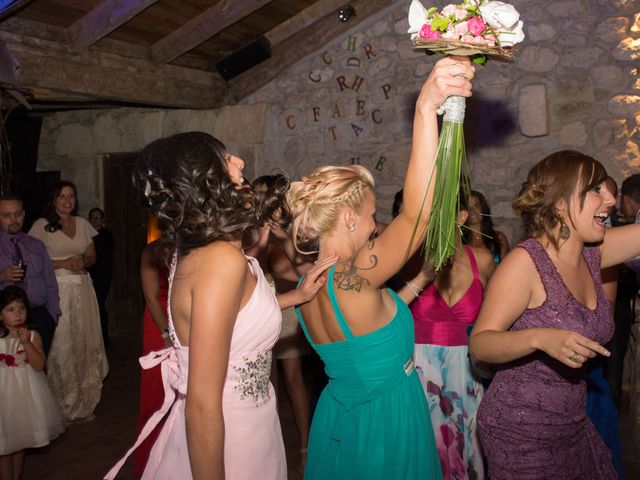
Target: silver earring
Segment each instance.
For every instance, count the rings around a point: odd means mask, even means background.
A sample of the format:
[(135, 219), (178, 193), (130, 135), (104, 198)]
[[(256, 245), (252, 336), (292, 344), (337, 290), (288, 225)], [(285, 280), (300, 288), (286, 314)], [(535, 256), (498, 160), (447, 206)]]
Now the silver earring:
[(567, 224), (562, 220), (561, 221), (561, 225), (559, 235), (562, 240), (568, 240), (570, 236), (570, 230)]
[(352, 223), (348, 225), (348, 229), (352, 232), (354, 232), (356, 229), (356, 225), (353, 223)]

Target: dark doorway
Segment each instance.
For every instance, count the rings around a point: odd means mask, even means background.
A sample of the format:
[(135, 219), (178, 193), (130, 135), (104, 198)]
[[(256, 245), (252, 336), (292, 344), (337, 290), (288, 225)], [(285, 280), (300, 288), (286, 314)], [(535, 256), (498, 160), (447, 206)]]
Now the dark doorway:
[(141, 252), (146, 243), (148, 210), (139, 205), (137, 192), (132, 185), (131, 180), (137, 153), (108, 155), (103, 161), (104, 199), (105, 221), (107, 227), (112, 231), (114, 239), (113, 264), (113, 277), (111, 291), (107, 304), (110, 328), (114, 331), (141, 329), (143, 319), (144, 303), (139, 274)]

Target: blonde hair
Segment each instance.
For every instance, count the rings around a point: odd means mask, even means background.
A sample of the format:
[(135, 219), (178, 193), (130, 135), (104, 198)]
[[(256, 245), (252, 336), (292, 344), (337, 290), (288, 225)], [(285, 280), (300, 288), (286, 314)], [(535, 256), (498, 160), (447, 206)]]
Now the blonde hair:
[(301, 181), (292, 182), (286, 197), (289, 208), (293, 216), (293, 238), (296, 249), (303, 253), (308, 253), (299, 249), (299, 242), (315, 240), (333, 230), (336, 226), (341, 211), (346, 207), (358, 210), (362, 205), (368, 189), (374, 190), (374, 180), (370, 171), (359, 165), (351, 166), (326, 166), (317, 168), (307, 177), (303, 177)]

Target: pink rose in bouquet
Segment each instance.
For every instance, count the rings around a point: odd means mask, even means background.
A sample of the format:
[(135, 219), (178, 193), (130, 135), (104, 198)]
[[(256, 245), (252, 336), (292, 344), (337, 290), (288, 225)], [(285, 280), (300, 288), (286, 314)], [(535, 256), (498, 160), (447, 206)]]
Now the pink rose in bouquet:
[(429, 24), (424, 24), (420, 30), (419, 35), (420, 37), (430, 39), (436, 39), (440, 37), (440, 32), (436, 30), (432, 30), (431, 25)]
[(482, 34), (488, 26), (481, 17), (473, 17), (468, 20), (467, 25), (468, 31), (473, 35), (478, 36), (482, 36)]
[(464, 21), (457, 24), (453, 27), (455, 32), (458, 37), (461, 37), (467, 34), (470, 30), (468, 27), (469, 22), (465, 21)]
[(467, 18), (468, 14), (467, 10), (460, 5), (455, 5), (451, 4), (444, 7), (441, 13), (444, 16), (454, 16), (456, 20), (463, 20)]

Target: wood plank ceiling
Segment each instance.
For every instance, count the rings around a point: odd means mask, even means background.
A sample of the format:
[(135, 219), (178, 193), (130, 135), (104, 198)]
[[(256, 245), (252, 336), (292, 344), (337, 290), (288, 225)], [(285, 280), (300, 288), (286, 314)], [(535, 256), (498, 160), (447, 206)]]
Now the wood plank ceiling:
[[(392, 0), (227, 0), (31, 0), (26, 6), (0, 19), (0, 85), (19, 96), (21, 91), (34, 107), (73, 108), (121, 105), (160, 106), (182, 108), (214, 108), (235, 102), (255, 91), (285, 69), (376, 12), (392, 4)], [(271, 57), (236, 78), (224, 81), (215, 64), (263, 36), (271, 49)], [(356, 7), (357, 17), (345, 23), (338, 21), (338, 9), (348, 3)]]

